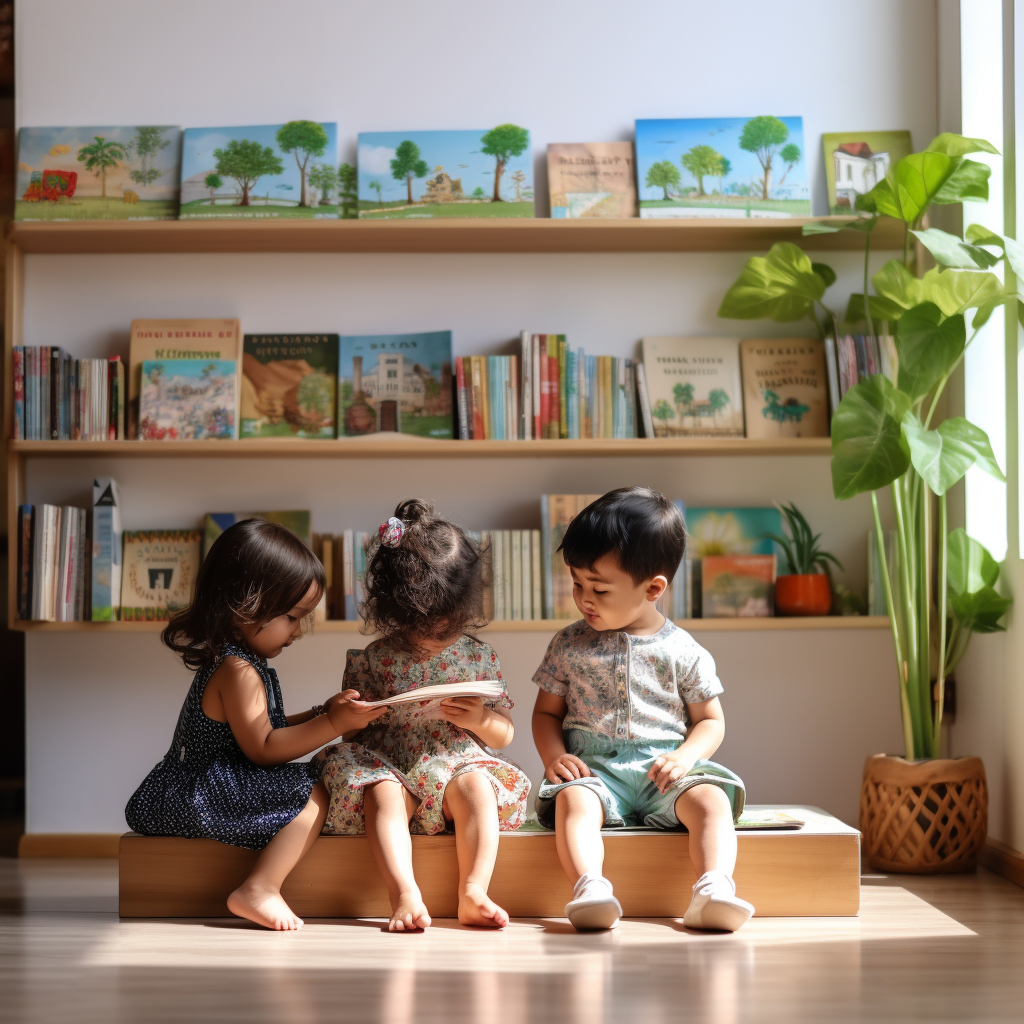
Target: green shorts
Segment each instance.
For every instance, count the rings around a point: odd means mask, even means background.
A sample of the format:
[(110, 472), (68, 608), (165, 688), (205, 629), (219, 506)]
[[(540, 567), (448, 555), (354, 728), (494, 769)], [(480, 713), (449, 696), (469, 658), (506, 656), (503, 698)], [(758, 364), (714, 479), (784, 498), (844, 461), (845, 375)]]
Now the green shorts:
[(739, 818), (744, 806), (745, 790), (742, 780), (730, 770), (707, 759), (698, 760), (688, 774), (674, 781), (663, 795), (646, 775), (656, 758), (679, 747), (679, 741), (627, 741), (572, 728), (563, 734), (567, 751), (583, 760), (592, 772), (592, 776), (560, 783), (542, 782), (538, 793), (537, 812), (540, 824), (553, 829), (555, 820), (555, 799), (558, 793), (569, 786), (583, 785), (595, 792), (604, 807), (604, 828), (647, 827), (675, 830), (682, 827), (675, 812), (675, 803), (681, 793), (697, 785), (708, 784), (717, 786), (726, 792), (732, 806), (734, 821)]

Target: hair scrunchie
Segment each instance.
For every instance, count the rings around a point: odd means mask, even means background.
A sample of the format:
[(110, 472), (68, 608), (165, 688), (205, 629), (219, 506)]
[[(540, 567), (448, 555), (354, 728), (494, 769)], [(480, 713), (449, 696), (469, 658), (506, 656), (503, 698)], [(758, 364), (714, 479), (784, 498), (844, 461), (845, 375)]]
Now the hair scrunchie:
[(387, 522), (380, 525), (378, 531), (380, 542), (383, 546), (391, 548), (398, 548), (406, 531), (406, 527), (403, 521), (392, 515)]

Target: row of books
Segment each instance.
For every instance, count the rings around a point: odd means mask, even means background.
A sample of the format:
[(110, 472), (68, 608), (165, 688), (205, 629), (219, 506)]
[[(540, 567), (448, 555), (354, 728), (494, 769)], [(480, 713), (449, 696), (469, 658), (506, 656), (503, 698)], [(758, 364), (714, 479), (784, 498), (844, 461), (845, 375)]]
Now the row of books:
[(86, 510), (77, 507), (42, 504), (37, 506), (25, 505), (19, 507), (17, 529), (17, 608), (19, 618), (65, 622), (89, 619), (90, 559), (86, 556), (89, 545)]
[(123, 440), (125, 436), (125, 377), (124, 366), (119, 356), (102, 359), (77, 359), (56, 346), (19, 346), (12, 347), (15, 438), (31, 440)]
[(899, 359), (894, 337), (886, 333), (875, 336), (865, 335), (827, 335), (825, 341), (830, 403), (834, 413), (842, 397), (852, 386), (876, 374), (882, 374), (895, 385), (898, 375)]

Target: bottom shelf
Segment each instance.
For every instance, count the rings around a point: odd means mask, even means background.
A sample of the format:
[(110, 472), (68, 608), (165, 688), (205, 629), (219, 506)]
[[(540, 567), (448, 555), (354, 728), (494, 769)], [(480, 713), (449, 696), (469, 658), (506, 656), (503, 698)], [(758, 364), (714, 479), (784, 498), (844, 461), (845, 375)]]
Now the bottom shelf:
[[(676, 620), (679, 626), (691, 632), (798, 630), (816, 629), (888, 629), (889, 619), (883, 616), (828, 616), (824, 617), (791, 617), (692, 619)], [(20, 621), (11, 624), (11, 629), (28, 632), (158, 633), (164, 628), (165, 622), (70, 622)], [(494, 621), (482, 629), (487, 632), (524, 632), (553, 633), (571, 624), (572, 620), (537, 620), (533, 621)], [(316, 623), (313, 633), (359, 633), (362, 625), (359, 621), (331, 621)]]

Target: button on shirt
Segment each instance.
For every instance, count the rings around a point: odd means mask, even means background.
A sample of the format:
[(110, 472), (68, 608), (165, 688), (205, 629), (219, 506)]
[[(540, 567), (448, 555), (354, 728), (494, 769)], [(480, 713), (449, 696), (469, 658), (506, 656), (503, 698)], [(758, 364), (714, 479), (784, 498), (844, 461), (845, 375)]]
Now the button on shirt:
[(581, 620), (556, 633), (533, 680), (541, 689), (566, 699), (567, 710), (562, 729), (580, 729), (614, 738), (637, 740), (682, 740), (691, 721), (685, 705), (704, 702), (724, 692), (712, 656), (682, 629), (667, 619), (663, 628), (651, 636), (634, 636), (622, 631), (597, 631)]

